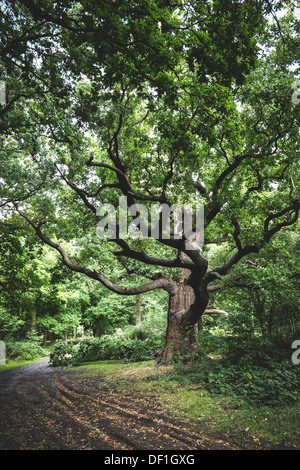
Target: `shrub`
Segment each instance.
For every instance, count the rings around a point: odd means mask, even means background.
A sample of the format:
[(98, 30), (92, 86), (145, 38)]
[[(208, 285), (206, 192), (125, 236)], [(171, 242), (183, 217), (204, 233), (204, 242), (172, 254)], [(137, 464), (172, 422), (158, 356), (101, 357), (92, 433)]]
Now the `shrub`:
[(218, 353), (222, 354), (224, 351), (225, 344), (224, 337), (220, 336), (217, 336), (213, 334), (208, 331), (202, 330), (198, 335), (198, 339), (200, 347), (205, 353), (211, 353), (218, 354)]
[(121, 348), (117, 341), (113, 342), (110, 338), (110, 336), (105, 336), (102, 338), (93, 338), (87, 339), (80, 341), (76, 349), (74, 348), (72, 360), (72, 365), (78, 365), (82, 363), (88, 362), (92, 362), (100, 360), (117, 359), (121, 358)]
[(56, 344), (50, 356), (50, 364), (54, 366), (63, 365), (79, 365), (88, 362), (93, 362), (103, 360), (108, 360), (121, 359), (125, 362), (133, 362), (144, 361), (154, 359), (159, 349), (163, 348), (164, 334), (162, 330), (150, 330), (148, 324), (136, 327), (129, 327), (122, 331), (113, 335), (106, 335), (100, 338), (90, 338), (82, 340), (78, 345), (73, 348), (62, 342)]
[(66, 366), (71, 364), (71, 361), (73, 353), (73, 347), (61, 340), (56, 343), (53, 349), (50, 354), (50, 359), (49, 364), (54, 367), (61, 366)]
[(48, 352), (38, 344), (33, 342), (27, 341), (10, 341), (5, 343), (6, 345), (6, 354), (7, 358), (11, 359), (26, 360), (30, 360), (35, 359), (39, 357), (47, 356)]
[(78, 365), (82, 363), (103, 360), (123, 359), (126, 362), (134, 362), (150, 360), (155, 358), (157, 352), (162, 346), (162, 341), (155, 336), (143, 339), (133, 338), (129, 338), (122, 336), (113, 335), (111, 336), (105, 336), (99, 339), (88, 339), (80, 342), (77, 349), (73, 352), (72, 363), (74, 365)]
[(227, 356), (222, 359), (215, 359), (207, 358), (186, 368), (182, 362), (175, 366), (175, 373), (169, 377), (187, 383), (197, 383), (205, 387), (207, 391), (213, 395), (225, 395), (237, 400), (247, 401), (251, 404), (261, 406), (283, 406), (299, 400), (300, 394), (300, 371), (299, 366), (293, 364), (291, 360), (291, 351), (276, 348), (272, 343), (256, 339), (238, 343), (233, 337), (227, 344)]
[(252, 403), (258, 405), (278, 406), (288, 404), (299, 399), (300, 381), (299, 373), (294, 364), (290, 361), (283, 361), (277, 365), (273, 363), (271, 367), (256, 365), (246, 366), (245, 363), (233, 365), (227, 362), (223, 363), (215, 363), (206, 374), (205, 381), (209, 391), (213, 394), (226, 394), (235, 397), (245, 398)]

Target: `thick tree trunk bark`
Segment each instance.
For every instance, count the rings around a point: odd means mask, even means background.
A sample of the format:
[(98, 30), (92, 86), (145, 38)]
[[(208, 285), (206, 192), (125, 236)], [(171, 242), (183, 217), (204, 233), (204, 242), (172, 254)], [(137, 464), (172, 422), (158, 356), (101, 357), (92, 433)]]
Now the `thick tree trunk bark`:
[(197, 341), (197, 324), (205, 310), (208, 300), (207, 289), (203, 285), (203, 292), (198, 291), (196, 296), (193, 288), (184, 282), (188, 274), (183, 272), (184, 277), (176, 282), (177, 286), (174, 295), (170, 295), (168, 313), (168, 322), (166, 338), (164, 349), (158, 354), (157, 361), (158, 364), (167, 364), (185, 356), (194, 351), (200, 351)]

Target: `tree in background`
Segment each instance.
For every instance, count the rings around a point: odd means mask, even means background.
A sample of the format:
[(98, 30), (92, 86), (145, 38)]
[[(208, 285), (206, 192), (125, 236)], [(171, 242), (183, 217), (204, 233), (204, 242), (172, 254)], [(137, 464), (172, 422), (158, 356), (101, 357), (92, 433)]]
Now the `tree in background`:
[(224, 284), (224, 292), (216, 294), (216, 303), (223, 301), (228, 310), (232, 312), (232, 317), (228, 321), (228, 330), (232, 331), (240, 337), (250, 339), (255, 336), (259, 336), (268, 341), (272, 340), (289, 348), (295, 338), (299, 336), (300, 326), (299, 294), (299, 235), (292, 231), (279, 234), (261, 252), (259, 257), (253, 253), (231, 271), (230, 275)]
[(0, 315), (1, 333), (7, 337), (11, 336), (22, 340), (28, 336), (44, 334), (44, 345), (49, 332), (61, 336), (70, 328), (78, 325), (81, 311), (81, 305), (79, 305), (80, 291), (78, 285), (74, 286), (73, 274), (59, 263), (59, 258), (57, 253), (48, 247), (37, 242), (36, 238), (29, 237), (21, 226), (1, 224), (0, 236), (1, 240), (0, 257), (1, 270), (0, 287), (0, 299), (2, 310)]

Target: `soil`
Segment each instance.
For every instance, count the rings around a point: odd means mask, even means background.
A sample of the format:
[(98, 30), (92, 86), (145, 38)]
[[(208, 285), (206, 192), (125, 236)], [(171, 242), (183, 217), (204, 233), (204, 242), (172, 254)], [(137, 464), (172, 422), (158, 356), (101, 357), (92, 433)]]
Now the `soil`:
[(169, 415), (156, 397), (149, 397), (114, 390), (104, 377), (83, 376), (70, 369), (60, 367), (56, 368), (50, 367), (47, 358), (32, 364), (0, 373), (0, 450), (157, 450), (240, 450), (272, 449), (269, 445), (246, 440), (242, 437), (224, 434), (208, 433), (199, 427), (192, 427), (186, 422), (177, 420)]

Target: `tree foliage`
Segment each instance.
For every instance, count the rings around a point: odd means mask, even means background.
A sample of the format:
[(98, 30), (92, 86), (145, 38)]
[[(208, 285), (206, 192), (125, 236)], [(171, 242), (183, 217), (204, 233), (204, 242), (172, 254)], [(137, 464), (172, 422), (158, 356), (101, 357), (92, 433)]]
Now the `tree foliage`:
[[(218, 288), (230, 271), (251, 254), (260, 254), (279, 232), (288, 229), (297, 222), (299, 213), (299, 106), (292, 101), (293, 87), (299, 72), (299, 22), (291, 10), (280, 20), (278, 15), (284, 2), (255, 1), (163, 2), (158, 1), (94, 2), (64, 0), (55, 4), (24, 0), (16, 2), (5, 1), (1, 10), (2, 23), (0, 70), (7, 89), (7, 101), (0, 110), (2, 116), (0, 150), (1, 186), (0, 193), (3, 222), (22, 219), (32, 234), (59, 253), (65, 266), (75, 272), (97, 281), (114, 293), (129, 296), (164, 288), (174, 300), (178, 289), (178, 275), (183, 268), (189, 271), (186, 283), (193, 290), (194, 300), (181, 316), (181, 308), (173, 315), (182, 338), (182, 353), (187, 343), (182, 337), (192, 330), (206, 310), (210, 292)], [(205, 243), (203, 250), (187, 250), (184, 240), (172, 238), (98, 241), (95, 232), (97, 207), (104, 202), (117, 205), (120, 195), (126, 196), (129, 204), (169, 204), (200, 203), (204, 205)], [(210, 247), (217, 244), (222, 247), (221, 255), (213, 257)], [(136, 273), (137, 281), (122, 282), (126, 273)], [(65, 305), (60, 311), (65, 318), (68, 313)], [(89, 308), (96, 312), (97, 304), (91, 304)]]

